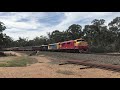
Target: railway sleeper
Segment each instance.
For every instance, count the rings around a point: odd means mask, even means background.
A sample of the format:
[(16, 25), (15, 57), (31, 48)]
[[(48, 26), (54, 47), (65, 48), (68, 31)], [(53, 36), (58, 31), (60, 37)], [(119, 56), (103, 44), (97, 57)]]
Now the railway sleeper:
[(58, 65), (65, 65), (70, 63), (61, 63)]
[(100, 64), (90, 63), (83, 61), (77, 61), (79, 62), (75, 61), (67, 61), (71, 64), (76, 64), (81, 65), (88, 66), (92, 68), (92, 67), (97, 68), (108, 70), (116, 71), (119, 72), (120, 70), (120, 66), (114, 65)]
[(93, 68), (91, 66), (89, 66), (80, 68), (80, 69), (84, 69)]

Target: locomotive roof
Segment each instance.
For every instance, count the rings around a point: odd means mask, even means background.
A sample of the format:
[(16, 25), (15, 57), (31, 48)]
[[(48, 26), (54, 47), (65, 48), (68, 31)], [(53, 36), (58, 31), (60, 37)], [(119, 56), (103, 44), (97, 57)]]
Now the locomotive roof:
[(54, 45), (59, 43), (52, 43), (54, 44), (48, 44), (50, 45)]
[(43, 46), (49, 46), (47, 45), (40, 45)]
[(75, 40), (85, 40), (82, 38), (78, 39)]
[(75, 41), (73, 40), (68, 40), (70, 41), (59, 42), (62, 43), (73, 42)]

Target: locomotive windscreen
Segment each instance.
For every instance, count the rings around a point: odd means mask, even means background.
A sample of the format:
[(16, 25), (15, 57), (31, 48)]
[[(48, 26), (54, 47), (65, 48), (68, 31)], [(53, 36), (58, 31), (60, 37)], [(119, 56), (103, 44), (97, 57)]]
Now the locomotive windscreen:
[(77, 40), (77, 42), (84, 41), (86, 40)]

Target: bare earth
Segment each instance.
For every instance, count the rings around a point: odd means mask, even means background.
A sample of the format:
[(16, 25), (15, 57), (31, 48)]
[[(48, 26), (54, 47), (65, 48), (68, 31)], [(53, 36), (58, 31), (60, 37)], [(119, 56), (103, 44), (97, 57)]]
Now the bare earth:
[[(64, 65), (60, 65), (56, 63), (56, 64), (51, 62), (51, 60), (49, 58), (42, 55), (40, 56), (31, 56), (34, 58), (38, 59), (39, 63), (33, 64), (29, 66), (25, 67), (0, 67), (0, 78), (120, 78), (120, 73), (118, 72), (116, 72), (105, 70), (95, 68), (79, 69), (86, 66), (78, 65), (69, 64)], [(18, 55), (19, 57), (19, 54)]]

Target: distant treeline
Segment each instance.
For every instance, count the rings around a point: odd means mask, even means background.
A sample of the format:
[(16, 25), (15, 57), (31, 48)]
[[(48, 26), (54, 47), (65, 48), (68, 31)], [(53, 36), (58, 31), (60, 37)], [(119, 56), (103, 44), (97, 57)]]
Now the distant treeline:
[(107, 24), (109, 25), (105, 25), (105, 20), (103, 19), (94, 19), (91, 23), (90, 25), (85, 25), (82, 29), (82, 26), (78, 24), (72, 24), (72, 25), (68, 27), (68, 29), (63, 31), (57, 30), (55, 30), (52, 32), (47, 33), (48, 37), (44, 36), (38, 36), (32, 40), (28, 40), (27, 38), (23, 38), (19, 37), (19, 39), (14, 41), (13, 39), (5, 34), (2, 33), (6, 28), (4, 24), (1, 21), (0, 24), (0, 46), (3, 47), (10, 47), (33, 46), (37, 46), (45, 44), (55, 43), (64, 41), (77, 39), (80, 38), (84, 38), (89, 44), (91, 53), (92, 52), (116, 52), (120, 51), (120, 17), (116, 17), (116, 18), (112, 20), (112, 21)]

